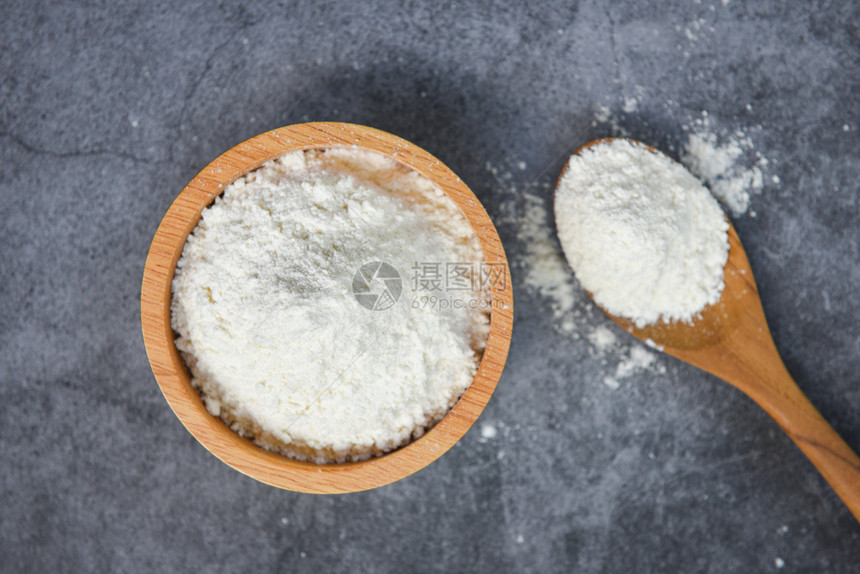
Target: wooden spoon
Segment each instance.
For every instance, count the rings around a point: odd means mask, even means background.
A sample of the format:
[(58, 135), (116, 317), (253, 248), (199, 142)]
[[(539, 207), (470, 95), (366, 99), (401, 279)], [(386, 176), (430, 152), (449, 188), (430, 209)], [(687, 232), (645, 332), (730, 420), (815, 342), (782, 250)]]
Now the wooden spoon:
[[(639, 328), (630, 320), (607, 313), (616, 323), (641, 340), (653, 342), (666, 353), (725, 380), (749, 396), (775, 420), (818, 469), (856, 518), (860, 522), (860, 459), (820, 414), (800, 389), (787, 371), (776, 348), (769, 330), (748, 259), (734, 228), (730, 223), (728, 234), (730, 249), (724, 272), (725, 285), (720, 301), (705, 308), (692, 324), (680, 322), (658, 323)], [(575, 152), (609, 141), (614, 138), (605, 138), (587, 143)]]

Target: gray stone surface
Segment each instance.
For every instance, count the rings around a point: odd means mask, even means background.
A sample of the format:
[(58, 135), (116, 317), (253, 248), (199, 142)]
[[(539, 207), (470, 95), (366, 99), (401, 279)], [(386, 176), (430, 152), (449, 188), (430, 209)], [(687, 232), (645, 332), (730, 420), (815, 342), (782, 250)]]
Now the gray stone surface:
[[(576, 288), (575, 333), (560, 333), (548, 299), (525, 284), (530, 252), (518, 237), (529, 191), (551, 211), (550, 188), (567, 154), (579, 144), (613, 130), (594, 113), (606, 105), (621, 128), (674, 154), (686, 137), (683, 129), (706, 109), (716, 131), (747, 130), (766, 165), (764, 190), (735, 223), (749, 252), (777, 344), (799, 384), (854, 449), (860, 449), (860, 161), (860, 15), (857, 3), (703, 1), (699, 2), (461, 3), (412, 2), (401, 8), (388, 3), (4, 2), (0, 8), (0, 384), (0, 572), (208, 571), (509, 572), (857, 572), (860, 564), (860, 527), (812, 466), (764, 413), (732, 387), (664, 356), (611, 390), (602, 381), (637, 343), (621, 338), (612, 353), (600, 354), (587, 335), (608, 322)], [(150, 240), (169, 203), (194, 174), (227, 148), (264, 130), (306, 120), (341, 120), (372, 125), (410, 139), (440, 157), (469, 184), (496, 220), (515, 272), (516, 324), (510, 359), (497, 391), (478, 425), (449, 454), (415, 476), (372, 492), (339, 496), (311, 496), (276, 490), (244, 477), (216, 460), (185, 431), (164, 402), (148, 367), (139, 327), (140, 279)], [(482, 438), (482, 423), (498, 429), (495, 439)], [(636, 97), (637, 111), (623, 112), (625, 99)]]

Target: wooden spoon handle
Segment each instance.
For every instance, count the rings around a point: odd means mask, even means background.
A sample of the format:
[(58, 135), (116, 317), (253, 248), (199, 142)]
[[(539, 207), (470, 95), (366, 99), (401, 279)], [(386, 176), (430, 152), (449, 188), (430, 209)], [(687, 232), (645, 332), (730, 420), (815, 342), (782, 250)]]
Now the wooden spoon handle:
[(748, 392), (751, 397), (770, 414), (815, 466), (856, 518), (860, 522), (860, 458), (827, 422), (783, 368), (784, 374), (780, 378), (779, 384), (772, 386), (764, 393)]

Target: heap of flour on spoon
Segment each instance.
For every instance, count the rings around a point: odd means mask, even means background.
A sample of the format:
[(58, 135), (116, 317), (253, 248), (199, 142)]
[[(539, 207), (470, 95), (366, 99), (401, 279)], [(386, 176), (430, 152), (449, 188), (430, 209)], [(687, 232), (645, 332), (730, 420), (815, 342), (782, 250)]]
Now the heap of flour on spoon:
[(658, 322), (691, 321), (707, 306), (718, 302), (724, 286), (723, 273), (729, 250), (727, 232), (729, 225), (720, 206), (705, 186), (684, 167), (663, 154), (630, 140), (609, 139), (590, 146), (571, 156), (557, 187), (555, 201), (556, 222), (561, 245), (578, 280), (600, 306), (613, 315), (630, 319), (639, 327)]

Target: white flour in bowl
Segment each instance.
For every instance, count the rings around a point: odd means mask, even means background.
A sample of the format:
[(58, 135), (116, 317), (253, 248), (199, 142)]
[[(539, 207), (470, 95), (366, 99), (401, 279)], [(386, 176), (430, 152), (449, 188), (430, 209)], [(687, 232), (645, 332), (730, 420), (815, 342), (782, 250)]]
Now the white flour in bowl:
[(611, 314), (632, 319), (639, 327), (659, 321), (690, 321), (708, 305), (717, 302), (724, 286), (723, 269), (728, 257), (727, 221), (718, 203), (701, 182), (683, 167), (666, 156), (624, 139), (616, 139), (590, 147), (572, 156), (558, 185), (555, 198), (555, 217), (561, 245), (577, 278), (598, 304)]
[[(487, 291), (480, 285), (470, 294), (480, 305), (421, 306), (409, 294), (415, 267), (444, 261), (478, 263), (483, 259), (476, 236), (456, 205), (430, 180), (378, 154), (353, 149), (288, 153), (227, 186), (222, 197), (202, 212), (202, 218), (188, 238), (173, 281), (172, 322), (180, 349), (208, 410), (263, 447), (293, 457), (322, 463), (364, 459), (399, 447), (443, 417), (470, 384), (475, 374), (488, 332)], [(354, 285), (375, 287), (362, 297), (356, 297)], [(360, 268), (366, 273), (353, 283)]]

